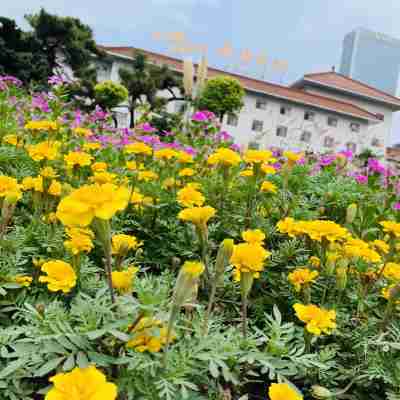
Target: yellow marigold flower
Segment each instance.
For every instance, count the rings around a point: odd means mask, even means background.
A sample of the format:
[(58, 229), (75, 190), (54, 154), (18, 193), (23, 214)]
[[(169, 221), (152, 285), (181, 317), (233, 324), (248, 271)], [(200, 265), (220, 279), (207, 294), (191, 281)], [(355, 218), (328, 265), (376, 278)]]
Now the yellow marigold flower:
[(48, 166), (47, 167), (41, 168), (40, 171), (40, 175), (45, 178), (52, 179), (54, 179), (58, 177), (58, 175), (56, 171), (52, 167)]
[(261, 169), (264, 174), (268, 174), (272, 175), (276, 174), (276, 169), (272, 166), (267, 164), (263, 164), (261, 167)]
[(204, 271), (205, 267), (203, 263), (199, 262), (186, 261), (183, 265), (182, 268), (183, 273), (184, 273), (191, 276), (192, 278), (196, 278), (200, 276)]
[(144, 168), (144, 164), (142, 163), (138, 163), (135, 161), (127, 161), (126, 164), (126, 168), (129, 170), (134, 171), (139, 170), (143, 170)]
[(58, 130), (58, 126), (56, 122), (52, 121), (43, 120), (41, 121), (29, 121), (29, 122), (25, 124), (24, 128), (28, 130), (35, 131), (48, 131), (52, 132)]
[(190, 186), (187, 186), (178, 191), (177, 196), (177, 200), (180, 205), (184, 207), (202, 206), (205, 202), (205, 198), (202, 193)]
[(288, 274), (288, 278), (289, 282), (293, 285), (296, 291), (299, 292), (301, 289), (302, 285), (307, 285), (316, 281), (314, 280), (318, 277), (319, 273), (316, 271), (312, 271), (307, 268), (299, 268)]
[(177, 158), (178, 155), (176, 151), (171, 149), (165, 148), (167, 149), (164, 149), (158, 150), (154, 152), (154, 157), (157, 159), (166, 160), (170, 160), (173, 158)]
[(277, 192), (277, 188), (276, 185), (269, 181), (266, 181), (262, 182), (260, 190), (261, 192), (270, 193), (275, 193)]
[(89, 229), (73, 227), (71, 228), (66, 228), (66, 233), (69, 239), (64, 242), (64, 246), (68, 251), (74, 255), (78, 255), (80, 253), (84, 252), (89, 253), (94, 247), (94, 243), (93, 245), (92, 239), (94, 239), (94, 233)]
[(290, 384), (282, 383), (274, 383), (270, 385), (268, 393), (269, 397), (269, 400), (303, 400), (303, 396), (296, 390), (289, 385)]
[(252, 177), (254, 174), (252, 169), (246, 169), (242, 171), (238, 174), (241, 176), (244, 177)]
[(52, 180), (48, 190), (48, 193), (53, 196), (60, 196), (62, 192), (62, 186), (60, 182), (56, 180)]
[(3, 137), (3, 143), (9, 144), (15, 146), (19, 145), (18, 144), (18, 136), (13, 134), (8, 134)]
[(60, 146), (60, 142), (54, 141), (45, 141), (39, 143), (35, 145), (31, 145), (27, 146), (28, 153), (31, 158), (35, 161), (41, 161), (46, 159), (49, 160), (55, 160), (59, 155), (58, 151)]
[(195, 174), (195, 170), (191, 168), (183, 168), (183, 169), (179, 171), (179, 176), (182, 177), (190, 177), (194, 175)]
[(143, 243), (139, 241), (138, 241), (136, 237), (132, 235), (121, 234), (117, 234), (112, 237), (112, 254), (117, 254), (122, 255), (126, 254), (129, 250), (135, 250), (140, 247)]
[(147, 145), (142, 142), (134, 142), (136, 143), (129, 144), (125, 146), (124, 150), (127, 154), (144, 155), (152, 155), (153, 151), (151, 147)]
[(53, 386), (45, 396), (45, 400), (116, 400), (117, 396), (117, 387), (114, 383), (107, 382), (105, 375), (94, 366), (90, 366), (86, 368), (74, 368), (71, 372), (65, 373), (59, 373), (49, 379)]
[(393, 234), (396, 238), (400, 237), (400, 223), (399, 223), (392, 221), (381, 221), (379, 224), (383, 227), (383, 231), (389, 233)]
[(112, 274), (112, 285), (119, 293), (124, 294), (128, 293), (132, 291), (132, 282), (135, 275), (139, 269), (136, 267), (129, 267), (129, 268), (123, 271), (113, 271)]
[(158, 179), (158, 174), (152, 171), (148, 170), (143, 170), (145, 171), (140, 171), (138, 174), (138, 180), (140, 181), (144, 181), (146, 182)]
[(174, 186), (178, 186), (180, 185), (180, 181), (177, 180), (172, 177), (171, 177), (164, 179), (164, 181), (162, 183), (162, 187), (167, 190), (174, 187)]
[(264, 265), (266, 258), (270, 257), (271, 253), (267, 251), (258, 243), (241, 243), (234, 246), (233, 252), (229, 262), (236, 268), (235, 274), (236, 280), (239, 280), (242, 273), (251, 273), (254, 278), (258, 278), (260, 273), (264, 269)]
[(350, 258), (361, 258), (368, 262), (376, 263), (381, 261), (381, 256), (374, 250), (370, 248), (369, 244), (360, 239), (350, 238), (343, 246), (343, 250), (345, 255)]
[(89, 178), (91, 182), (97, 183), (98, 184), (113, 183), (116, 178), (116, 174), (111, 173), (104, 171), (102, 172), (95, 172), (94, 175)]
[(83, 137), (88, 137), (92, 135), (92, 131), (90, 129), (81, 127), (77, 127), (73, 129), (73, 132), (77, 135)]
[(141, 193), (137, 191), (133, 191), (130, 199), (130, 203), (137, 205), (140, 205), (143, 201), (144, 197)]
[(29, 190), (33, 190), (37, 192), (43, 192), (43, 178), (40, 176), (36, 177), (25, 177), (22, 181), (22, 189), (26, 191)]
[(176, 158), (177, 156), (177, 161), (181, 163), (192, 163), (194, 162), (193, 157), (192, 155), (184, 151), (177, 151), (176, 154), (177, 152)]
[(69, 168), (72, 168), (76, 166), (82, 166), (80, 167), (88, 166), (90, 165), (93, 158), (90, 154), (84, 152), (74, 151), (73, 151), (64, 156), (64, 159), (66, 163)]
[(332, 221), (325, 220), (303, 221), (296, 221), (292, 218), (288, 217), (278, 223), (277, 228), (282, 233), (287, 233), (289, 236), (293, 237), (304, 234), (309, 236), (312, 240), (321, 241), (325, 238), (330, 242), (334, 242), (340, 240), (345, 240), (350, 238), (350, 234), (346, 228), (344, 228)]
[(16, 201), (20, 199), (22, 196), (21, 189), (20, 191), (20, 186), (15, 178), (9, 177), (5, 175), (0, 175), (0, 198), (5, 198), (8, 200)]
[(385, 264), (383, 271), (383, 275), (386, 279), (394, 281), (400, 281), (400, 264), (398, 264), (393, 262), (389, 262)]
[(48, 214), (43, 216), (42, 219), (44, 222), (52, 224), (52, 223), (56, 223), (58, 220), (55, 212), (51, 212)]
[[(136, 325), (133, 329), (129, 328), (133, 334), (133, 337), (126, 345), (127, 348), (131, 348), (138, 352), (143, 352), (147, 351), (152, 353), (159, 352), (162, 348), (167, 342), (167, 337), (168, 331), (166, 326), (161, 321), (154, 318), (147, 317), (143, 317)], [(175, 339), (175, 335), (172, 334), (171, 341)]]
[[(392, 284), (388, 286), (381, 289), (381, 293), (382, 297), (386, 299), (386, 300), (390, 300), (390, 297), (393, 296), (393, 292), (392, 294), (391, 291), (396, 285), (397, 284)], [(400, 304), (400, 300), (395, 300), (396, 304)]]
[(370, 244), (376, 249), (382, 253), (384, 254), (388, 254), (390, 249), (390, 247), (385, 241), (381, 240), (375, 240)]
[(25, 287), (29, 287), (31, 284), (33, 280), (34, 279), (30, 276), (24, 275), (16, 275), (14, 279), (15, 283), (19, 284), (20, 285)]
[(243, 158), (245, 162), (255, 164), (259, 164), (268, 162), (272, 156), (272, 152), (267, 150), (258, 150), (250, 149), (245, 152)]
[(304, 154), (302, 153), (297, 153), (290, 151), (286, 151), (282, 154), (286, 158), (289, 165), (292, 165), (304, 157)]
[(191, 222), (197, 226), (203, 228), (205, 227), (209, 219), (215, 215), (216, 211), (213, 207), (207, 206), (202, 207), (197, 207), (187, 208), (179, 212), (178, 218), (184, 221)]
[(75, 287), (77, 278), (74, 270), (70, 264), (60, 260), (56, 260), (45, 262), (41, 267), (41, 271), (46, 273), (48, 276), (40, 276), (38, 282), (47, 283), (48, 290), (53, 292), (60, 291), (67, 293), (71, 291), (71, 289)]
[(256, 229), (252, 230), (247, 230), (243, 232), (242, 233), (242, 237), (245, 242), (252, 243), (257, 243), (261, 245), (262, 245), (262, 243), (265, 239), (266, 235), (259, 229)]
[(309, 264), (314, 267), (317, 268), (319, 268), (321, 264), (321, 262), (319, 258), (315, 256), (311, 256), (309, 259)]
[(91, 142), (83, 144), (83, 150), (86, 151), (94, 151), (100, 149), (102, 147), (100, 143), (96, 142)]
[(103, 162), (96, 162), (91, 165), (92, 172), (105, 172), (107, 169), (107, 163)]
[(318, 336), (324, 333), (329, 335), (336, 327), (336, 312), (333, 310), (326, 310), (312, 304), (306, 305), (296, 303), (293, 307), (295, 311), (297, 316), (300, 320), (306, 324), (307, 331), (313, 334)]
[(105, 220), (109, 220), (114, 216), (116, 212), (121, 211), (126, 208), (129, 199), (130, 193), (128, 188), (108, 183), (101, 185), (97, 184), (89, 185), (85, 185), (75, 190), (61, 200), (57, 208), (57, 217), (65, 226), (86, 226), (90, 225), (93, 219), (97, 218)]
[(229, 167), (238, 165), (241, 161), (241, 159), (240, 155), (236, 152), (230, 149), (226, 148), (218, 148), (214, 153), (210, 155), (207, 161), (209, 165), (221, 165)]

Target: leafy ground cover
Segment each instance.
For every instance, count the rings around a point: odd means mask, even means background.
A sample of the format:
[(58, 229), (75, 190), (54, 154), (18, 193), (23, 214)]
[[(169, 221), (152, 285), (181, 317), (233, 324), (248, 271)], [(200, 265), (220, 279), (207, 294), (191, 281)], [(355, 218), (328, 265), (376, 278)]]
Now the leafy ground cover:
[(87, 115), (68, 102), (67, 89), (61, 80), (52, 79), (53, 89), (47, 93), (31, 93), (10, 77), (0, 78), (0, 389), (2, 399), (93, 400), (167, 399), (259, 399), (282, 400), (316, 399), (400, 399), (399, 323), (397, 309), (400, 296), (400, 262), (398, 254), (400, 231), (397, 176), (376, 159), (359, 160), (349, 152), (320, 156), (237, 148), (211, 112), (199, 111), (170, 131), (159, 131), (144, 119), (133, 130), (113, 128), (112, 116), (98, 108)]

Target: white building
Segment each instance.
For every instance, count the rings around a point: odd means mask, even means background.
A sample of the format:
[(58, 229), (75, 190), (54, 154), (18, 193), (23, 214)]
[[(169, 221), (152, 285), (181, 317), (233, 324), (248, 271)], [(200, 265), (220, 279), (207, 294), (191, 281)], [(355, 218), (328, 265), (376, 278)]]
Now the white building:
[[(333, 71), (329, 72), (305, 75), (302, 79), (287, 87), (215, 69), (208, 68), (208, 77), (226, 75), (238, 79), (246, 91), (243, 108), (237, 116), (231, 115), (224, 117), (223, 128), (233, 135), (237, 144), (262, 148), (273, 147), (295, 150), (307, 150), (315, 152), (329, 152), (347, 149), (359, 153), (368, 148), (383, 155), (386, 147), (390, 145), (393, 112), (400, 110), (400, 99), (337, 73)], [(112, 79), (119, 80), (118, 69), (129, 65), (137, 49), (130, 47), (103, 47), (110, 57), (100, 64), (98, 75), (99, 80)], [(181, 73), (184, 65), (181, 60), (156, 53), (140, 50), (147, 56), (148, 60), (159, 65), (166, 64), (172, 69)], [(170, 111), (176, 111), (179, 105), (172, 102), (168, 105)], [(120, 115), (121, 122), (127, 123), (126, 115)]]

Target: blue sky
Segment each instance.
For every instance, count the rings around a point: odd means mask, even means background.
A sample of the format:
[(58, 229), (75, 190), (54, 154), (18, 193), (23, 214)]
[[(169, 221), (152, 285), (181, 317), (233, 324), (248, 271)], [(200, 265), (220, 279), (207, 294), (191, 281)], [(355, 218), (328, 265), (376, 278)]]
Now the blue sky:
[[(183, 32), (188, 42), (196, 44), (207, 44), (209, 64), (259, 78), (263, 76), (267, 80), (280, 83), (288, 84), (298, 79), (305, 73), (330, 70), (332, 66), (339, 67), (340, 63), (342, 41), (345, 34), (358, 27), (363, 27), (400, 38), (400, 25), (398, 21), (400, 14), (400, 1), (395, 0), (179, 0), (9, 0), (6, 7), (2, 7), (0, 14), (16, 19), (20, 25), (26, 27), (23, 18), (24, 14), (36, 11), (42, 6), (50, 12), (78, 17), (93, 28), (97, 43), (120, 46), (134, 46), (165, 53), (174, 56), (178, 56), (173, 51), (173, 43), (164, 39), (155, 40), (153, 33), (160, 32), (163, 38), (169, 32)], [(247, 49), (254, 55), (264, 54), (267, 58), (266, 68), (255, 63), (254, 58), (247, 64), (240, 61), (241, 51)], [(230, 43), (234, 50), (232, 57), (224, 58), (218, 55), (217, 49), (223, 47), (226, 42)], [(274, 71), (272, 67), (273, 60), (285, 60), (288, 65), (287, 71), (283, 73)], [(400, 118), (396, 115), (395, 132), (400, 131)], [(195, 59), (199, 57), (198, 53), (191, 56)], [(392, 137), (400, 139), (399, 133)]]
[[(400, 2), (396, 0), (283, 0), (276, 1), (266, 0), (114, 0), (110, 1), (88, 0), (11, 0), (0, 13), (14, 18), (23, 25), (23, 14), (37, 10), (41, 5), (52, 12), (79, 17), (93, 28), (98, 43), (113, 45), (131, 45), (164, 52), (173, 55), (171, 42), (166, 40), (154, 40), (152, 33), (157, 31), (163, 33), (181, 31), (191, 43), (209, 45), (208, 56), (211, 64), (259, 77), (263, 74), (264, 67), (251, 62), (247, 64), (240, 62), (240, 54), (243, 49), (248, 49), (253, 55), (265, 54), (267, 59), (265, 79), (290, 83), (305, 73), (330, 69), (334, 65), (339, 66), (342, 40), (346, 33), (360, 26), (383, 32), (400, 38), (400, 24), (395, 16), (400, 14)], [(223, 58), (215, 51), (226, 43), (231, 43), (234, 49), (234, 55), (230, 58)], [(287, 73), (278, 73), (272, 69), (272, 63), (275, 59), (288, 61)]]

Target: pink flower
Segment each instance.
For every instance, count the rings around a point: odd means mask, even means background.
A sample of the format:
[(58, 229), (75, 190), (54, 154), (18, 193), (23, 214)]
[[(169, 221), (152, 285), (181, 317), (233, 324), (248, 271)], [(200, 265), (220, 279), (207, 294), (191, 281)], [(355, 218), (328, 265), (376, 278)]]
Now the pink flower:
[(393, 209), (396, 211), (400, 211), (400, 202), (397, 202), (393, 204)]
[(355, 176), (355, 180), (360, 184), (367, 184), (368, 182), (368, 177), (364, 175), (360, 174), (359, 174)]
[(203, 111), (197, 111), (196, 113), (192, 115), (192, 120), (198, 122), (203, 122), (208, 120), (208, 118), (207, 114)]

